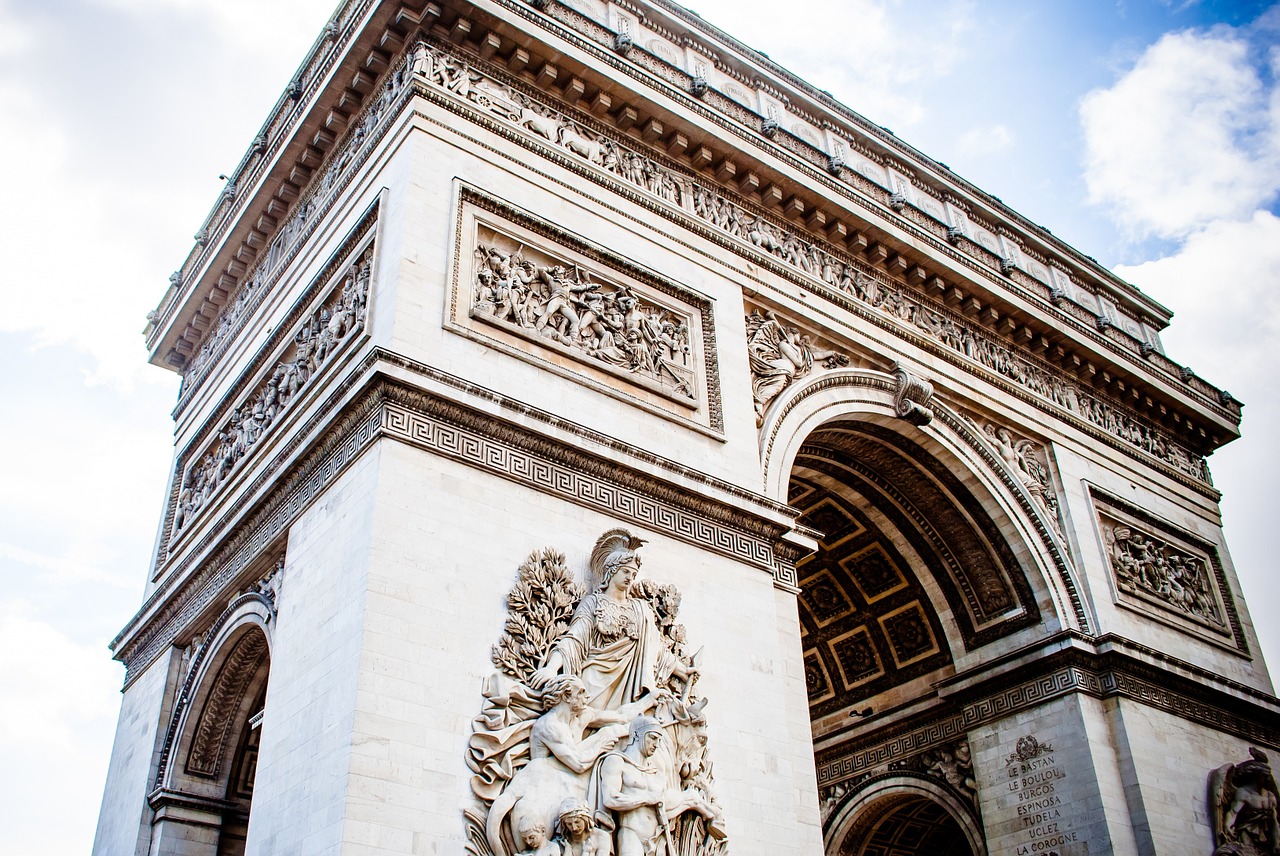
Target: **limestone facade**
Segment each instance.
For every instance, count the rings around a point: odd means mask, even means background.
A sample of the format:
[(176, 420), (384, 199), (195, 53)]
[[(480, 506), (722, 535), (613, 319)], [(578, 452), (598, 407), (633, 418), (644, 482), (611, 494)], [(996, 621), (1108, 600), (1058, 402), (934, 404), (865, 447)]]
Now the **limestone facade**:
[[(1040, 228), (673, 3), (590, 0), (350, 1), (341, 6), (214, 207), (146, 330), (154, 361), (182, 373), (169, 499), (143, 606), (112, 646), (128, 673), (95, 854), (487, 853), (525, 851), (520, 807), (485, 825), (529, 780), (551, 714), (550, 678), (589, 677), (606, 660), (643, 667), (647, 707), (684, 767), (642, 753), (644, 733), (597, 739), (582, 771), (555, 781), (590, 804), (601, 840), (618, 853), (1193, 854), (1231, 845), (1278, 853), (1264, 826), (1275, 783), (1259, 754), (1280, 749), (1280, 712), (1226, 546), (1205, 456), (1238, 435), (1240, 403), (1167, 358), (1158, 339), (1170, 313)], [(603, 643), (582, 641), (587, 666), (566, 661), (535, 679), (571, 625), (542, 619), (526, 666), (503, 665), (493, 647), (550, 602), (512, 600), (522, 562), (553, 553), (577, 586), (557, 608), (606, 626), (592, 546), (618, 528), (643, 541), (640, 585), (616, 597), (659, 632), (652, 653), (601, 654)], [(641, 780), (609, 776), (649, 764), (668, 777), (663, 810), (622, 806)], [(597, 693), (601, 715), (575, 742), (632, 719), (639, 696)], [(594, 853), (548, 816), (542, 846)], [(644, 592), (679, 592), (679, 614), (640, 600)], [(624, 830), (655, 823), (638, 846)]]

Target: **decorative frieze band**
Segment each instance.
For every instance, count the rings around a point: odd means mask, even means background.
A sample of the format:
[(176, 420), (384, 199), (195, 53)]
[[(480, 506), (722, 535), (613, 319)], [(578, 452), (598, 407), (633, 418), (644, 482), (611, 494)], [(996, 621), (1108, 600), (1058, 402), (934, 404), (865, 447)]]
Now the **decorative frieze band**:
[(873, 732), (817, 754), (817, 773), (819, 788), (849, 780), (881, 767), (945, 745), (981, 726), (990, 725), (1015, 713), (1073, 693), (1084, 693), (1097, 698), (1122, 697), (1251, 741), (1273, 746), (1280, 745), (1280, 729), (1276, 726), (1274, 712), (1259, 707), (1247, 713), (1235, 698), (1210, 687), (1189, 685), (1152, 669), (1120, 662), (1112, 665), (1077, 650), (1049, 657), (1037, 667), (1044, 671), (993, 691), (978, 688), (955, 700), (961, 705), (959, 710), (949, 705), (934, 718), (878, 734)]
[(390, 387), (381, 430), (388, 436), (493, 473), (532, 488), (621, 518), (775, 573), (774, 544), (782, 529), (749, 531), (734, 524), (744, 522), (740, 511), (702, 497), (658, 484), (615, 463), (512, 428), (493, 424), (493, 418), (419, 392)]
[[(330, 392), (327, 404), (294, 432), (292, 443), (279, 451), (243, 491), (246, 497), (276, 485), (230, 532), (232, 510), (187, 551), (187, 557), (168, 570), (133, 622), (113, 641), (116, 657), (127, 665), (127, 683), (171, 644), (172, 640), (227, 591), (261, 553), (295, 521), (305, 508), (378, 438), (391, 437), (556, 496), (685, 541), (771, 573), (780, 589), (795, 591), (795, 570), (777, 544), (789, 528), (785, 507), (718, 481), (713, 488), (736, 500), (719, 501), (572, 446), (445, 399), (405, 387), (374, 374), (382, 362), (412, 371), (419, 370), (464, 391), (487, 392), (428, 368), (376, 349)], [(318, 435), (314, 448), (286, 472), (280, 472), (302, 439)], [(349, 390), (362, 381), (367, 388), (340, 412), (334, 412)], [(503, 400), (516, 413), (535, 416), (518, 404)], [(711, 477), (691, 472), (683, 475), (709, 483)], [(766, 517), (749, 512), (754, 503)]]
[(370, 243), (342, 272), (327, 298), (309, 314), (295, 330), (290, 345), (277, 359), (275, 366), (218, 430), (212, 443), (183, 474), (173, 524), (174, 538), (189, 525), (192, 519), (220, 489), (256, 444), (268, 434), (307, 386), (357, 340), (365, 325), (374, 251)]
[[(444, 96), (442, 103), (456, 111), (464, 103), (473, 119), (532, 149), (557, 152), (556, 160), (600, 182), (620, 181), (639, 190), (649, 207), (670, 217), (673, 208), (706, 227), (709, 236), (744, 253), (752, 254), (821, 295), (854, 307), (863, 315), (905, 338), (928, 342), (933, 349), (972, 369), (975, 364), (1044, 406), (1067, 414), (1126, 447), (1142, 451), (1201, 488), (1210, 486), (1209, 477), (1203, 458), (1127, 408), (1085, 389), (1044, 362), (1006, 344), (949, 307), (918, 295), (866, 264), (829, 246), (821, 246), (768, 212), (732, 200), (715, 187), (615, 137), (610, 131), (583, 118), (574, 118), (543, 103), (537, 90), (496, 70), (482, 70), (472, 60), (422, 42), (414, 48), (414, 66), (427, 94)], [(670, 182), (653, 176), (670, 175)]]
[[(229, 303), (221, 310), (210, 331), (202, 335), (187, 329), (180, 341), (189, 343), (193, 350), (172, 354), (183, 371), (183, 387), (179, 397), (178, 412), (185, 406), (265, 296), (275, 286), (286, 267), (347, 186), (387, 127), (383, 120), (400, 113), (399, 104), (409, 93), (404, 64), (384, 76), (381, 88), (350, 125), (342, 143), (335, 148), (321, 170), (317, 171), (298, 201), (289, 207), (290, 214), (247, 272), (240, 269)], [(298, 107), (306, 98), (289, 100), (290, 108), (277, 114), (260, 136), (261, 146), (256, 145), (232, 176), (217, 205), (196, 237), (198, 244), (173, 280), (178, 287), (151, 321), (159, 328), (182, 302), (183, 292), (204, 265), (211, 260), (249, 197), (237, 191), (258, 182), (302, 116)], [(328, 50), (316, 49), (298, 79), (298, 96), (313, 94), (321, 74), (331, 66), (354, 35), (351, 24), (361, 16), (373, 0), (363, 0), (349, 4)]]

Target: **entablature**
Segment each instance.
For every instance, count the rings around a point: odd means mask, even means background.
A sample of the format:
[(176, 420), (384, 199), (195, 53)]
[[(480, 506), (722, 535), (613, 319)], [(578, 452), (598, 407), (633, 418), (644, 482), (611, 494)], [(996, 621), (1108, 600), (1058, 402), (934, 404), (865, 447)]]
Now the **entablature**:
[[(1239, 403), (1164, 357), (1154, 333), (1168, 322), (1168, 312), (1119, 279), (1094, 292), (1109, 275), (1098, 266), (1080, 266), (1060, 241), (1031, 242), (1017, 217), (900, 142), (679, 8), (655, 5), (633, 21), (610, 29), (587, 14), (549, 0), (538, 11), (513, 0), (468, 4), (404, 3), (370, 9), (367, 2), (351, 3), (333, 19), (344, 22), (304, 65), (310, 109), (279, 110), (267, 127), (279, 128), (272, 161), (252, 151), (240, 169), (253, 180), (231, 179), (251, 190), (221, 199), (204, 231), (223, 236), (219, 245), (198, 246), (148, 329), (154, 359), (180, 367), (187, 387), (201, 378), (225, 320), (297, 240), (316, 195), (333, 188), (336, 168), (366, 133), (371, 92), (403, 91), (403, 80), (380, 82), (376, 73), (407, 67), (393, 55), (421, 36), (449, 46), (477, 68), (489, 65), (590, 121), (593, 134), (623, 141), (678, 172), (693, 208), (699, 195), (771, 225), (772, 237), (750, 238), (756, 248), (786, 235), (801, 248), (799, 266), (828, 287), (811, 289), (828, 297), (850, 263), (916, 302), (957, 317), (1031, 364), (1042, 365), (1176, 435), (1196, 453), (1206, 453), (1238, 435)], [(785, 101), (788, 109), (824, 110), (826, 139), (785, 130), (762, 104), (741, 104), (741, 90), (721, 92), (681, 66), (710, 74), (691, 57), (708, 57), (729, 82), (756, 68), (757, 91)], [(663, 58), (624, 37), (626, 28), (663, 19), (663, 33), (678, 34), (687, 55)], [(884, 182), (848, 167), (853, 158), (871, 152), (885, 165)], [(949, 182), (922, 190), (922, 174)], [(530, 34), (531, 24), (547, 31), (545, 43)], [(960, 226), (951, 223), (951, 208), (968, 218)], [(994, 250), (981, 240), (980, 228), (993, 236)], [(931, 211), (925, 197), (946, 208)], [(700, 52), (714, 42), (723, 50)]]

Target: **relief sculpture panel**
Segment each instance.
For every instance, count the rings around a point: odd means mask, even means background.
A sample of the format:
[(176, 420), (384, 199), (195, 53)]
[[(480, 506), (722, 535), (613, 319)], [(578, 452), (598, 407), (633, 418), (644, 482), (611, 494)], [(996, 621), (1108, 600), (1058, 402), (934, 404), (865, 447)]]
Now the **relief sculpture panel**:
[(585, 585), (578, 584), (562, 553), (551, 548), (533, 552), (523, 564), (508, 598), (508, 619), (491, 658), (499, 670), (484, 682), (482, 710), (474, 721), (467, 754), (477, 806), (466, 812), (470, 856), (508, 856), (512, 854), (652, 856), (716, 856), (727, 852), (723, 813), (715, 798), (707, 741), (706, 698), (699, 696), (697, 654), (688, 650), (684, 625), (677, 623), (681, 597), (675, 586), (638, 578), (642, 540), (620, 528), (603, 533), (591, 552)]
[(1242, 645), (1234, 609), (1227, 594), (1222, 569), (1215, 550), (1209, 545), (1200, 543), (1117, 501), (1095, 493), (1099, 526), (1119, 602), (1185, 630), (1220, 641), (1234, 635), (1237, 645)]
[(1132, 448), (1138, 449), (1200, 485), (1211, 484), (1205, 459), (1169, 432), (1127, 407), (1083, 385), (1042, 358), (1012, 344), (939, 301), (926, 298), (869, 265), (750, 204), (732, 200), (714, 185), (614, 137), (585, 119), (577, 119), (541, 103), (537, 91), (497, 70), (484, 70), (444, 48), (421, 43), (414, 48), (413, 70), (430, 89), (447, 97), (454, 107), (459, 99), (478, 112), (480, 121), (529, 147), (568, 157), (581, 173), (605, 184), (639, 190), (647, 206), (668, 216), (691, 217), (747, 250), (763, 254), (794, 272), (812, 289), (816, 284), (914, 336), (925, 336), (936, 350), (961, 363), (979, 365), (1059, 411), (1067, 413)]
[(814, 342), (812, 337), (781, 321), (769, 310), (756, 310), (746, 316), (749, 361), (757, 426), (763, 423), (766, 411), (777, 396), (794, 382), (808, 375), (817, 367), (833, 369), (849, 365), (850, 359), (845, 355)]
[(1004, 426), (987, 422), (982, 425), (983, 432), (1010, 470), (1015, 475), (1043, 512), (1057, 535), (1063, 535), (1058, 498), (1050, 475), (1048, 447), (1035, 441), (1020, 437)]
[(1209, 813), (1214, 839), (1213, 856), (1273, 856), (1280, 853), (1280, 794), (1267, 754), (1254, 747), (1250, 747), (1250, 759), (1234, 764), (1224, 764), (1209, 775)]
[(207, 448), (183, 474), (173, 518), (174, 536), (187, 529), (194, 516), (209, 502), (252, 449), (272, 428), (310, 382), (365, 326), (374, 247), (370, 244), (346, 267), (326, 299), (311, 311), (296, 330), (291, 343), (266, 376), (242, 404), (232, 411)]
[(600, 248), (565, 233), (536, 218), (467, 187), (459, 230), (453, 308), (446, 327), (500, 348), (513, 356), (671, 416), (718, 428), (718, 405), (706, 392), (715, 385), (707, 366), (707, 342), (711, 333), (709, 301)]
[(496, 325), (503, 325), (522, 336), (550, 341), (580, 355), (626, 371), (676, 396), (694, 399), (694, 377), (691, 370), (689, 318), (645, 300), (628, 287), (604, 281), (582, 267), (529, 247), (495, 230), (481, 226), (474, 252), (478, 263), (473, 288), (472, 316)]

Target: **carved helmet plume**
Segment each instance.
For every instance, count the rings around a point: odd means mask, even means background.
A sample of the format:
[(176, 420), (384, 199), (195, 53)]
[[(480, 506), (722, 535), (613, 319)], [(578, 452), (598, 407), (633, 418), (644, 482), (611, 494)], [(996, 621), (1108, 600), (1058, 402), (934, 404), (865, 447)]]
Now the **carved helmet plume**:
[(646, 542), (632, 535), (628, 530), (619, 528), (609, 530), (600, 536), (593, 549), (589, 561), (591, 590), (601, 590), (608, 582), (619, 565), (635, 556), (635, 551)]

